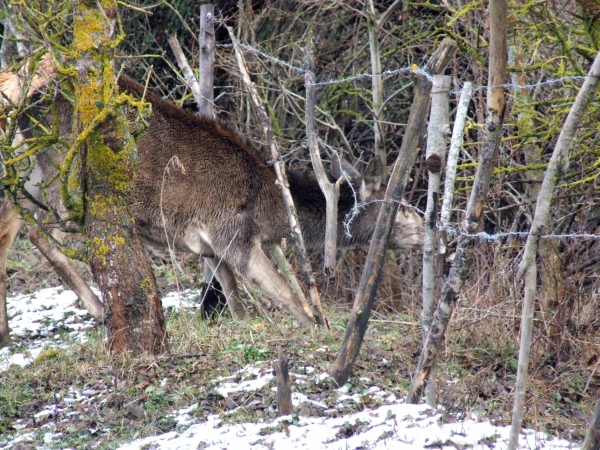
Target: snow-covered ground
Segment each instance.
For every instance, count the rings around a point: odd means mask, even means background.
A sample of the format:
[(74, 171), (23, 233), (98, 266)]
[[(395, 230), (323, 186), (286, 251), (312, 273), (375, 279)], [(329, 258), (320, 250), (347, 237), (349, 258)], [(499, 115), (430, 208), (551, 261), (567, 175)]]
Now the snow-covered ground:
[[(448, 420), (441, 410), (433, 410), (424, 405), (410, 405), (378, 386), (373, 386), (360, 394), (348, 395), (348, 386), (337, 390), (337, 404), (326, 404), (308, 397), (297, 389), (293, 396), (293, 402), (300, 413), (270, 421), (259, 418), (254, 421), (242, 423), (228, 421), (226, 416), (236, 413), (235, 409), (222, 415), (209, 415), (200, 419), (194, 412), (198, 405), (191, 405), (171, 413), (177, 426), (175, 431), (136, 440), (121, 446), (119, 450), (150, 449), (304, 449), (407, 449), (440, 448), (506, 449), (509, 429), (469, 418), (462, 420)], [(30, 295), (21, 295), (8, 299), (8, 312), (13, 333), (14, 346), (0, 350), (0, 373), (13, 364), (23, 366), (32, 362), (44, 349), (60, 347), (84, 341), (93, 324), (84, 311), (74, 306), (76, 297), (71, 291), (51, 287)], [(226, 398), (235, 393), (273, 388), (272, 361), (262, 361), (246, 367), (231, 376), (214, 380), (211, 389)], [(520, 439), (520, 449), (554, 449), (575, 448), (579, 445), (524, 429)], [(47, 405), (35, 414), (37, 424), (49, 428), (41, 441), (35, 443), (38, 449), (55, 448), (59, 437), (51, 432), (50, 422), (59, 412), (56, 405)], [(327, 380), (328, 375), (305, 366), (290, 374), (297, 388), (308, 379), (316, 384)], [(75, 390), (63, 399), (63, 405), (79, 402), (91, 402), (100, 392), (92, 390), (79, 391)], [(21, 442), (31, 440), (33, 433), (23, 432), (8, 440), (0, 439), (0, 449), (14, 448)], [(367, 394), (378, 406), (353, 413), (343, 414), (353, 402), (360, 402)], [(180, 299), (179, 295), (168, 295), (163, 300), (164, 306), (192, 307), (191, 303)], [(308, 404), (322, 412), (321, 417), (302, 417), (302, 404)], [(55, 337), (58, 329), (69, 330), (64, 339)], [(25, 428), (26, 417), (13, 428)], [(68, 420), (69, 413), (62, 413), (63, 420)]]

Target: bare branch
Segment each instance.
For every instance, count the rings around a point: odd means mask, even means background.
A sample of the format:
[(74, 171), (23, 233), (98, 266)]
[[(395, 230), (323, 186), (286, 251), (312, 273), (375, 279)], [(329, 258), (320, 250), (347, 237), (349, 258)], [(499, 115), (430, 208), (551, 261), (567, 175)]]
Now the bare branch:
[(312, 59), (312, 46), (310, 43), (307, 52), (306, 59), (308, 70), (305, 76), (306, 94), (306, 123), (308, 144), (313, 167), (317, 180), (326, 200), (326, 224), (325, 241), (324, 264), (324, 271), (328, 276), (333, 276), (336, 264), (337, 238), (337, 229), (339, 190), (339, 184), (330, 182), (325, 172), (320, 154), (317, 131), (315, 120), (315, 106), (316, 102), (315, 95), (315, 76), (312, 71), (314, 68), (314, 63)]
[(190, 89), (198, 105), (202, 105), (202, 98), (198, 81), (189, 64), (178, 41), (177, 35), (171, 35), (167, 39), (177, 61), (179, 67), (184, 77), (184, 80)]
[[(267, 139), (273, 161), (278, 183), (281, 189), (289, 220), (292, 232), (292, 236), (296, 245), (297, 255), (309, 287), (309, 292), (314, 304), (320, 302), (315, 280), (310, 267), (306, 254), (304, 242), (293, 201), (290, 191), (284, 164), (280, 161), (280, 153), (271, 128), (269, 119), (254, 84), (251, 80), (237, 39), (232, 29), (227, 27), (234, 48), (237, 61), (244, 83), (250, 92), (250, 96), (254, 104)], [(315, 317), (303, 294), (298, 296), (304, 316), (297, 318), (307, 324), (317, 321), (317, 323), (323, 324), (323, 317)]]

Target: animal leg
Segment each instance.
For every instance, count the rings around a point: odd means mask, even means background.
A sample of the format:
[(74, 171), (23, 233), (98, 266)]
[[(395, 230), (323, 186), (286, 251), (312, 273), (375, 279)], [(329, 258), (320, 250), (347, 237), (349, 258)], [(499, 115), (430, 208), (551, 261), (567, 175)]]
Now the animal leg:
[(268, 295), (272, 300), (286, 308), (295, 318), (305, 325), (311, 325), (316, 323), (315, 318), (307, 302), (302, 303), (297, 296), (295, 296), (283, 277), (275, 270), (269, 259), (262, 249), (259, 243), (253, 246), (250, 251), (250, 255), (245, 273), (240, 270), (240, 273), (250, 282), (256, 285)]
[(243, 319), (245, 316), (245, 312), (241, 302), (236, 280), (234, 274), (230, 268), (225, 262), (216, 257), (205, 258), (220, 284), (227, 299), (227, 303), (232, 316), (236, 319)]
[(6, 201), (0, 207), (0, 348), (9, 344), (10, 340), (8, 321), (6, 298), (7, 290), (7, 278), (6, 269), (8, 252), (19, 230), (23, 224), (19, 217), (14, 211), (11, 204)]

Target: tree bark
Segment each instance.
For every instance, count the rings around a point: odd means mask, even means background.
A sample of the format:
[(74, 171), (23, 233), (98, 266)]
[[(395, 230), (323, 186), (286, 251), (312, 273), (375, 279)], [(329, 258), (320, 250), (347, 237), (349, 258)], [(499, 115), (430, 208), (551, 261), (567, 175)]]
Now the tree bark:
[(490, 25), (490, 55), (487, 100), (487, 114), (484, 139), (479, 157), (479, 162), (472, 191), (468, 201), (465, 218), (461, 225), (455, 258), (445, 284), (413, 379), (407, 397), (408, 403), (419, 403), (431, 369), (434, 365), (440, 347), (443, 342), (447, 327), (472, 261), (474, 242), (473, 235), (477, 230), (497, 157), (497, 153), (502, 134), (505, 105), (504, 91), (502, 87), (506, 74), (507, 47), (506, 8), (506, 0), (491, 0), (489, 5)]
[[(385, 253), (390, 237), (398, 207), (397, 201), (401, 199), (409, 174), (417, 155), (419, 143), (423, 136), (430, 99), (431, 81), (423, 75), (418, 75), (415, 85), (415, 95), (401, 148), (392, 173), (372, 238), (353, 308), (351, 312), (341, 349), (330, 373), (338, 386), (345, 384), (349, 377), (362, 343), (379, 281)], [(456, 42), (445, 38), (427, 63), (426, 72), (435, 74), (443, 72), (456, 49)]]
[[(431, 102), (431, 111), (427, 133), (426, 162), (428, 173), (428, 187), (427, 204), (425, 214), (425, 220), (426, 224), (423, 251), (423, 305), (422, 316), (423, 342), (425, 342), (431, 324), (434, 308), (436, 281), (435, 261), (436, 255), (436, 238), (437, 232), (440, 179), (440, 173), (445, 157), (447, 131), (449, 130), (449, 95), (451, 80), (449, 76), (436, 75), (433, 79)], [(436, 401), (436, 391), (432, 376), (432, 381), (427, 388), (426, 402), (430, 407), (435, 407)]]
[(531, 342), (531, 325), (535, 295), (535, 279), (532, 274), (537, 274), (537, 266), (536, 256), (541, 234), (548, 224), (550, 217), (550, 208), (553, 195), (553, 191), (557, 181), (559, 169), (565, 174), (568, 163), (568, 153), (571, 147), (577, 125), (588, 103), (594, 99), (600, 73), (600, 51), (592, 65), (566, 119), (549, 162), (536, 203), (535, 213), (517, 275), (518, 280), (525, 274), (525, 290), (517, 380), (512, 422), (508, 448), (515, 449), (518, 444), (518, 437), (521, 427), (525, 395), (525, 391), (528, 373), (529, 353)]
[(160, 354), (168, 349), (161, 302), (153, 272), (144, 248), (135, 231), (130, 204), (130, 197), (136, 163), (135, 143), (129, 132), (127, 119), (120, 102), (126, 101), (115, 93), (116, 82), (111, 60), (117, 26), (115, 1), (104, 0), (98, 3), (76, 2), (74, 10), (73, 35), (73, 52), (78, 78), (75, 82), (74, 90), (78, 114), (77, 121), (86, 127), (75, 141), (82, 144), (85, 226), (92, 272), (104, 298), (106, 323), (111, 350), (117, 353), (139, 354), (144, 353)]
[(596, 450), (600, 449), (600, 396), (597, 401), (593, 417), (588, 429), (583, 443), (580, 450)]
[(277, 390), (276, 399), (277, 411), (279, 417), (291, 414), (293, 411), (293, 406), (291, 394), (291, 387), (288, 366), (288, 362), (283, 353), (283, 352), (280, 346), (278, 353), (278, 357), (276, 371), (276, 386)]

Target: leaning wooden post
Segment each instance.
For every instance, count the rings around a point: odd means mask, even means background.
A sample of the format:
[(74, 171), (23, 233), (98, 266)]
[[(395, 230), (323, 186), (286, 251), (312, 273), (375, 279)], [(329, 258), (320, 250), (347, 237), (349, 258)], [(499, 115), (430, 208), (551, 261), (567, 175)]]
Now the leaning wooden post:
[(506, 74), (507, 47), (506, 34), (506, 0), (491, 0), (489, 5), (490, 17), (490, 55), (487, 100), (487, 114), (483, 141), (475, 179), (463, 221), (461, 225), (455, 257), (435, 312), (428, 336), (424, 345), (417, 368), (408, 393), (407, 402), (416, 404), (420, 401), (426, 382), (444, 338), (447, 327), (472, 261), (475, 238), (474, 234), (477, 230), (497, 157), (497, 153), (502, 134), (505, 103), (503, 86)]
[[(436, 280), (435, 264), (436, 252), (436, 240), (439, 208), (438, 210), (441, 170), (444, 163), (447, 139), (449, 128), (449, 94), (451, 82), (451, 76), (437, 75), (433, 77), (431, 111), (427, 135), (426, 160), (426, 166), (428, 170), (428, 191), (425, 218), (426, 225), (423, 250), (423, 299), (422, 320), (423, 342), (425, 342), (431, 324), (434, 307)], [(426, 401), (428, 405), (434, 407), (436, 403), (436, 394), (435, 383), (430, 383), (427, 390)]]
[[(262, 103), (255, 86), (251, 80), (238, 42), (232, 29), (227, 27), (234, 49), (236, 57), (244, 83), (248, 89), (267, 139), (275, 169), (278, 184), (282, 191), (283, 198), (286, 208), (298, 259), (304, 273), (313, 304), (320, 304), (320, 300), (312, 270), (306, 254), (304, 241), (291, 194), (284, 164), (281, 160), (277, 144), (271, 127), (269, 118)], [(299, 291), (298, 298), (308, 319), (313, 320), (318, 324), (323, 325), (324, 321), (322, 316), (313, 313), (303, 294)]]
[(352, 311), (348, 322), (346, 334), (340, 351), (330, 373), (332, 377), (339, 386), (345, 384), (349, 377), (364, 337), (380, 277), (386, 249), (390, 239), (394, 221), (402, 194), (419, 149), (419, 143), (423, 135), (430, 101), (431, 81), (429, 74), (442, 73), (456, 50), (456, 43), (446, 37), (426, 65), (425, 74), (418, 73), (415, 84), (415, 96), (400, 151), (390, 178), (384, 201), (381, 207)]
[(568, 155), (580, 118), (589, 102), (594, 99), (600, 76), (600, 53), (598, 53), (573, 104), (562, 129), (545, 173), (537, 200), (534, 216), (516, 278), (524, 277), (525, 285), (524, 300), (521, 323), (521, 336), (515, 393), (515, 401), (508, 445), (508, 449), (516, 449), (522, 421), (525, 398), (531, 340), (537, 277), (537, 267), (536, 256), (541, 235), (548, 224), (550, 215), (550, 207), (553, 195), (553, 191), (558, 178), (559, 168), (565, 174), (568, 163)]

